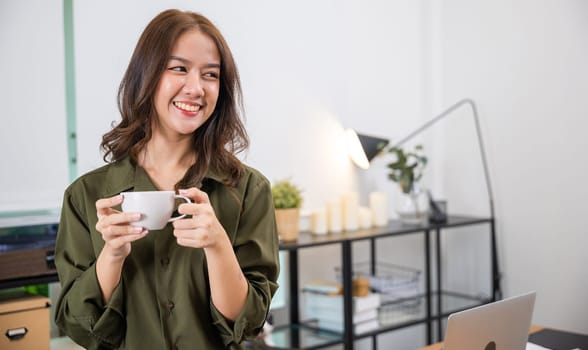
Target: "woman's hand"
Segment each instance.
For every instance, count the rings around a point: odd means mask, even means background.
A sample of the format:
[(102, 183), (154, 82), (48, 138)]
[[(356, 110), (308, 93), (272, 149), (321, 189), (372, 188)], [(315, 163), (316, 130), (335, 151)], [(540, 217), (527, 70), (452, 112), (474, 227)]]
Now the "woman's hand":
[(185, 190), (180, 190), (178, 194), (191, 198), (194, 203), (186, 203), (179, 205), (178, 210), (179, 214), (184, 214), (191, 215), (191, 218), (183, 219), (173, 222), (175, 236), (179, 245), (184, 246), (198, 248), (213, 248), (222, 240), (227, 240), (226, 232), (218, 220), (211, 205), (207, 194), (196, 188), (192, 188)]
[(197, 248), (203, 248), (206, 257), (212, 302), (222, 315), (229, 320), (234, 321), (241, 312), (245, 303), (249, 286), (240, 266), (228, 236), (217, 218), (206, 193), (195, 188), (191, 188), (187, 190), (180, 190), (179, 194), (190, 198), (195, 202), (182, 204), (178, 208), (179, 213), (193, 216), (190, 218), (177, 220), (173, 222), (175, 236), (179, 245)]
[(139, 239), (145, 236), (148, 231), (142, 227), (130, 226), (130, 222), (138, 221), (141, 217), (141, 213), (124, 213), (111, 208), (124, 202), (121, 194), (108, 198), (100, 199), (96, 202), (96, 207), (98, 219), (96, 226), (96, 230), (101, 233), (105, 244), (96, 262), (96, 272), (98, 281), (102, 294), (104, 303), (108, 303), (116, 286), (120, 282), (122, 268), (124, 261), (131, 251), (131, 242)]
[(124, 259), (131, 253), (131, 242), (139, 239), (145, 236), (149, 231), (141, 227), (131, 226), (130, 222), (138, 221), (141, 217), (141, 213), (125, 213), (111, 208), (122, 203), (123, 199), (123, 195), (117, 195), (109, 198), (99, 199), (96, 203), (98, 221), (96, 225), (96, 230), (101, 233), (105, 244), (102, 253), (107, 254), (109, 258)]

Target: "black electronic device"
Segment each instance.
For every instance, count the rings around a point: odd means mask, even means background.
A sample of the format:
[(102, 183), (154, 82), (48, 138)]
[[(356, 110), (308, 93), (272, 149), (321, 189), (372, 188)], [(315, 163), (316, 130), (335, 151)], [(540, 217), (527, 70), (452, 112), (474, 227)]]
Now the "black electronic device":
[(42, 224), (9, 226), (0, 228), (0, 287), (5, 288), (18, 287), (18, 286), (41, 283), (45, 283), (57, 281), (57, 274), (54, 262), (54, 249), (58, 223), (44, 223)]
[(432, 196), (430, 191), (427, 191), (429, 202), (429, 221), (436, 224), (443, 223), (447, 223), (447, 209), (445, 201), (440, 201), (434, 200)]

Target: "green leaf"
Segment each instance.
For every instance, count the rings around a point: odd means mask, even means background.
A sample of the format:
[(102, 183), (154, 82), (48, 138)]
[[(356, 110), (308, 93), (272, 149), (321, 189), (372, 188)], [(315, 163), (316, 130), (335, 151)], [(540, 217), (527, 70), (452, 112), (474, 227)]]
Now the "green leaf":
[(302, 190), (288, 180), (282, 180), (278, 181), (272, 186), (271, 191), (275, 208), (277, 209), (300, 208), (302, 203), (302, 198), (301, 194)]
[(406, 151), (400, 147), (392, 147), (388, 148), (388, 152), (396, 157), (395, 161), (390, 162), (386, 165), (388, 169), (388, 179), (398, 183), (404, 193), (408, 194), (413, 190), (415, 183), (421, 179), (422, 177), (428, 161), (427, 157), (422, 153), (424, 149), (421, 144), (414, 146), (414, 150)]

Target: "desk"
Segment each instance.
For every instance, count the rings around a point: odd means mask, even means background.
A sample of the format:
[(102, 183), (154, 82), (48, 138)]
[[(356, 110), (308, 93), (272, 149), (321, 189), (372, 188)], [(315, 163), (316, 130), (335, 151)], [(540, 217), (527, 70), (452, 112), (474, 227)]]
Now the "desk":
[[(441, 350), (443, 345), (443, 343), (441, 342), (439, 343), (433, 344), (422, 348), (419, 350)], [(530, 334), (537, 332), (543, 329), (544, 329), (544, 327), (536, 325), (532, 325), (530, 329)]]

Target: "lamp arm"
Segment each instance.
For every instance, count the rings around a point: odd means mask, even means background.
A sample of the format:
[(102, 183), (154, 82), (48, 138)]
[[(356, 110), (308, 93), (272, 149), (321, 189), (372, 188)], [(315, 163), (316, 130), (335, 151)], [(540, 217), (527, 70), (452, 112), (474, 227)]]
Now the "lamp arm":
[(479, 147), (483, 165), (485, 178), (489, 201), (491, 216), (493, 219), (495, 216), (494, 205), (494, 201), (488, 166), (479, 119), (476, 104), (471, 98), (465, 98), (452, 105), (440, 114), (430, 120), (392, 146), (395, 147), (400, 146), (418, 134), (427, 129), (435, 123), (449, 115), (454, 111), (464, 105), (469, 104), (472, 110), (472, 114), (474, 118)]

